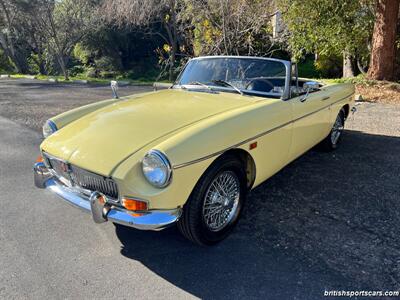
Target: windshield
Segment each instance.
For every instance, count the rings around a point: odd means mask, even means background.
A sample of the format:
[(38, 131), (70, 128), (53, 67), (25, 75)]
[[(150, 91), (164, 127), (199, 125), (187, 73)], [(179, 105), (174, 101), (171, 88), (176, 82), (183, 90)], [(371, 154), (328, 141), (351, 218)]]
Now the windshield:
[(233, 92), (248, 93), (265, 94), (269, 96), (278, 98), (282, 96), (285, 88), (286, 68), (282, 62), (265, 59), (233, 57), (214, 57), (210, 58), (203, 58), (191, 60), (179, 77), (176, 84), (181, 87), (190, 86), (197, 86), (201, 88), (207, 87), (215, 89), (219, 89), (228, 90)]

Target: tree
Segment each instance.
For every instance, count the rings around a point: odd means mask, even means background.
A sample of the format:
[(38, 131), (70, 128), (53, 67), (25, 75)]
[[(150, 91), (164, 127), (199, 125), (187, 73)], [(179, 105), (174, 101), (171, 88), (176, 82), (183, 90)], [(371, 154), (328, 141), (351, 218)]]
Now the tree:
[(369, 46), (374, 18), (373, 13), (373, 0), (338, 0), (334, 1), (330, 0), (279, 0), (278, 3), (280, 8), (283, 13), (283, 17), (289, 33), (288, 37), (289, 49), (293, 57), (298, 60), (306, 53), (316, 53), (321, 56), (343, 56), (343, 76), (351, 76), (353, 73), (351, 68), (353, 58), (357, 59), (361, 65), (360, 61), (365, 61), (369, 54)]
[(192, 32), (194, 55), (213, 55), (217, 54), (232, 55), (270, 55), (274, 45), (270, 23), (273, 13), (273, 0), (206, 0), (202, 1), (190, 0), (185, 0), (185, 10), (180, 15), (183, 20), (192, 25)]
[(12, 62), (14, 67), (14, 71), (20, 73), (24, 73), (28, 71), (26, 56), (24, 39), (20, 32), (21, 26), (23, 20), (17, 6), (16, 1), (6, 0), (0, 0), (0, 46), (4, 53)]
[[(103, 10), (108, 21), (113, 22), (119, 26), (135, 26), (138, 30), (142, 30), (149, 34), (154, 34), (160, 36), (166, 43), (164, 48), (168, 53), (169, 80), (173, 79), (175, 63), (179, 48), (179, 41), (181, 32), (179, 26), (177, 15), (181, 8), (181, 1), (171, 0), (110, 0), (104, 2)], [(157, 28), (158, 23), (162, 26)]]
[[(46, 41), (45, 37), (35, 22), (35, 18), (40, 11), (41, 5), (40, 1), (14, 0), (14, 5), (18, 18), (14, 25), (14, 30), (18, 31), (18, 34), (23, 41), (22, 45), (24, 46), (26, 52), (25, 56), (28, 61), (29, 72), (37, 70), (41, 74), (47, 74), (45, 59), (45, 49)], [(36, 64), (36, 67), (31, 67)]]
[(396, 48), (397, 24), (400, 0), (376, 0), (376, 19), (373, 32), (373, 38), (370, 65), (368, 72), (368, 76), (370, 79), (381, 80), (393, 80), (395, 75)]
[(32, 18), (46, 40), (46, 47), (48, 52), (54, 56), (66, 80), (69, 80), (67, 65), (74, 47), (78, 43), (91, 31), (95, 23), (95, 2), (88, 0), (65, 0), (61, 1), (47, 0), (37, 0), (36, 10), (32, 10)]

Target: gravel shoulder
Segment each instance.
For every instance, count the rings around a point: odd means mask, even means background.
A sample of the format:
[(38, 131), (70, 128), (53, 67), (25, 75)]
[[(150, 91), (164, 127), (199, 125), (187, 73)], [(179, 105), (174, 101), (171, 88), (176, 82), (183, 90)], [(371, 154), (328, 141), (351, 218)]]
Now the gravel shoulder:
[[(0, 152), (0, 199), (3, 209), (0, 213), (0, 243), (6, 247), (0, 247), (0, 297), (28, 298), (32, 295), (40, 297), (51, 295), (55, 298), (131, 297), (184, 298), (191, 296), (206, 298), (322, 299), (323, 290), (395, 290), (400, 289), (400, 105), (363, 102), (357, 106), (358, 112), (348, 118), (341, 148), (334, 152), (326, 153), (311, 150), (254, 190), (250, 195), (241, 220), (232, 235), (218, 246), (206, 249), (196, 247), (186, 242), (173, 228), (160, 232), (143, 232), (121, 227), (114, 228), (113, 224), (94, 225), (88, 216), (66, 205), (51, 195), (44, 195), (31, 186), (31, 163), (40, 140), (38, 133), (43, 122), (52, 115), (89, 102), (109, 98), (110, 88), (46, 84), (28, 80), (18, 81), (0, 81), (0, 117)], [(145, 87), (121, 87), (121, 96), (150, 89)], [(104, 277), (118, 278), (117, 284), (103, 280)], [(4, 205), (16, 200), (16, 207)], [(26, 210), (31, 214), (28, 219), (25, 215)], [(40, 202), (30, 202), (41, 197)], [(124, 277), (118, 270), (124, 270)], [(11, 170), (7, 175), (3, 170)]]

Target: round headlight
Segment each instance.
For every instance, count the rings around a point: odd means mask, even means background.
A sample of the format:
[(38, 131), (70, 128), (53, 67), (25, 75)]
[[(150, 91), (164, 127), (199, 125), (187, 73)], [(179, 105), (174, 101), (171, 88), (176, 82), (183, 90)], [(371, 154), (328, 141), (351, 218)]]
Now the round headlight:
[(172, 174), (171, 166), (166, 156), (161, 152), (157, 150), (150, 150), (144, 157), (142, 161), (142, 170), (145, 177), (149, 183), (156, 187), (161, 188), (166, 186), (169, 184)]
[(47, 120), (42, 129), (43, 130), (43, 134), (44, 138), (46, 138), (50, 136), (52, 134), (57, 131), (57, 127), (55, 123), (53, 121), (49, 120)]

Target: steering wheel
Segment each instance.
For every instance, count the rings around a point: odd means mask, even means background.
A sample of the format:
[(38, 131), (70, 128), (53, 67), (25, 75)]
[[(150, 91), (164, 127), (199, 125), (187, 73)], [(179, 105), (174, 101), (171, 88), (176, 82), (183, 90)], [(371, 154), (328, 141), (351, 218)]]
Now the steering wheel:
[(252, 79), (246, 84), (245, 89), (247, 90), (250, 85), (257, 80), (261, 80), (260, 81), (262, 80), (263, 83), (265, 83), (271, 87), (271, 90), (275, 89), (274, 88), (274, 84), (267, 79)]

